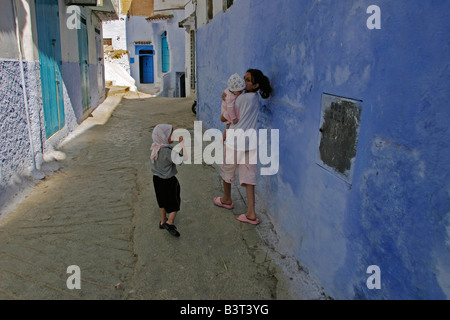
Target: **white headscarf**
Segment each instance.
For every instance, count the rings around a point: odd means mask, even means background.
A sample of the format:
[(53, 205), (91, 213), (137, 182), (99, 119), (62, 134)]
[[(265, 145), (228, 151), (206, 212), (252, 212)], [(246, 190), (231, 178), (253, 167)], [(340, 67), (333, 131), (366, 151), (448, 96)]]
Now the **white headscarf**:
[(153, 164), (158, 157), (158, 154), (160, 150), (160, 148), (169, 146), (170, 145), (169, 140), (173, 127), (172, 125), (164, 124), (158, 124), (154, 129), (152, 135), (153, 143), (151, 147), (151, 160)]

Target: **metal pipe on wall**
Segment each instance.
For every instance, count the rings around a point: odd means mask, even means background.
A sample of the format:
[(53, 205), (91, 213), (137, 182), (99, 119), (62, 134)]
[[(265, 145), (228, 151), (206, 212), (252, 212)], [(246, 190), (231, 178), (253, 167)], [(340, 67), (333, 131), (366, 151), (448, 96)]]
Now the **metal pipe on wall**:
[(19, 62), (21, 74), (22, 86), (26, 116), (27, 126), (30, 143), (30, 147), (33, 169), (32, 167), (33, 173), (37, 170), (36, 163), (34, 147), (31, 130), (30, 114), (29, 112), (28, 99), (26, 91), (25, 75), (24, 74), (23, 60), (21, 42), (19, 26), (17, 11), (15, 0), (11, 0), (13, 12), (14, 22), (15, 20), (15, 27), (19, 57)]

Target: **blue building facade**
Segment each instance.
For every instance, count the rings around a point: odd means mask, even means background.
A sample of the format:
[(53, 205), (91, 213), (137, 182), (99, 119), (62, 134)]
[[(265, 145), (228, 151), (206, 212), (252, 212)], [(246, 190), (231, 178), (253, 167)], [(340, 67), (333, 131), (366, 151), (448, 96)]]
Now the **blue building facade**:
[(164, 14), (157, 13), (148, 17), (130, 15), (126, 22), (126, 28), (127, 48), (130, 59), (130, 75), (135, 79), (138, 90), (145, 92), (157, 94), (164, 97), (181, 97), (184, 90), (184, 85), (182, 85), (180, 80), (185, 74), (185, 31), (179, 27), (178, 22), (182, 20), (184, 16), (183, 10), (172, 9), (166, 9)]
[[(298, 260), (319, 282), (329, 295), (337, 299), (448, 299), (450, 295), (450, 260), (449, 239), (450, 199), (449, 175), (450, 72), (449, 1), (377, 1), (377, 10), (372, 10), (372, 1), (360, 0), (343, 1), (283, 0), (241, 0), (197, 30), (198, 117), (206, 128), (223, 128), (220, 118), (221, 94), (230, 75), (237, 72), (243, 75), (248, 68), (259, 68), (270, 78), (275, 94), (268, 100), (261, 100), (259, 128), (280, 129), (280, 170), (276, 175), (259, 177), (257, 192), (280, 238)], [(361, 106), (355, 153), (350, 160), (352, 174), (345, 179), (335, 169), (327, 170), (319, 161), (324, 116), (323, 102), (326, 95), (349, 98)], [(381, 289), (370, 289), (368, 268), (373, 265), (379, 266)], [(334, 152), (343, 153), (338, 144)]]

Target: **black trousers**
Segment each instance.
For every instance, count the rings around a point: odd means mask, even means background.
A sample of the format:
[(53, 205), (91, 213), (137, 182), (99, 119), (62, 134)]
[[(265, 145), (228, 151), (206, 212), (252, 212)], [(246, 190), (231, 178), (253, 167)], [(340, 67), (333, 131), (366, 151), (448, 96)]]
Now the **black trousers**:
[(179, 182), (175, 176), (171, 178), (167, 179), (163, 179), (155, 175), (154, 174), (153, 181), (154, 187), (159, 208), (164, 208), (167, 213), (177, 212), (180, 211), (181, 198), (180, 195), (180, 186)]

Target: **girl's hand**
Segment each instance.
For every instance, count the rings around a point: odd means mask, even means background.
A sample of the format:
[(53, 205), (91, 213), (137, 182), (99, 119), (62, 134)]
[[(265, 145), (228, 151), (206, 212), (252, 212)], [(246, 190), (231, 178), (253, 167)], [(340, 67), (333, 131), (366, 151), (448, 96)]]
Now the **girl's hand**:
[(179, 143), (183, 142), (183, 138), (181, 135), (179, 138)]
[(226, 94), (224, 91), (222, 95), (222, 99), (224, 102), (226, 98)]

